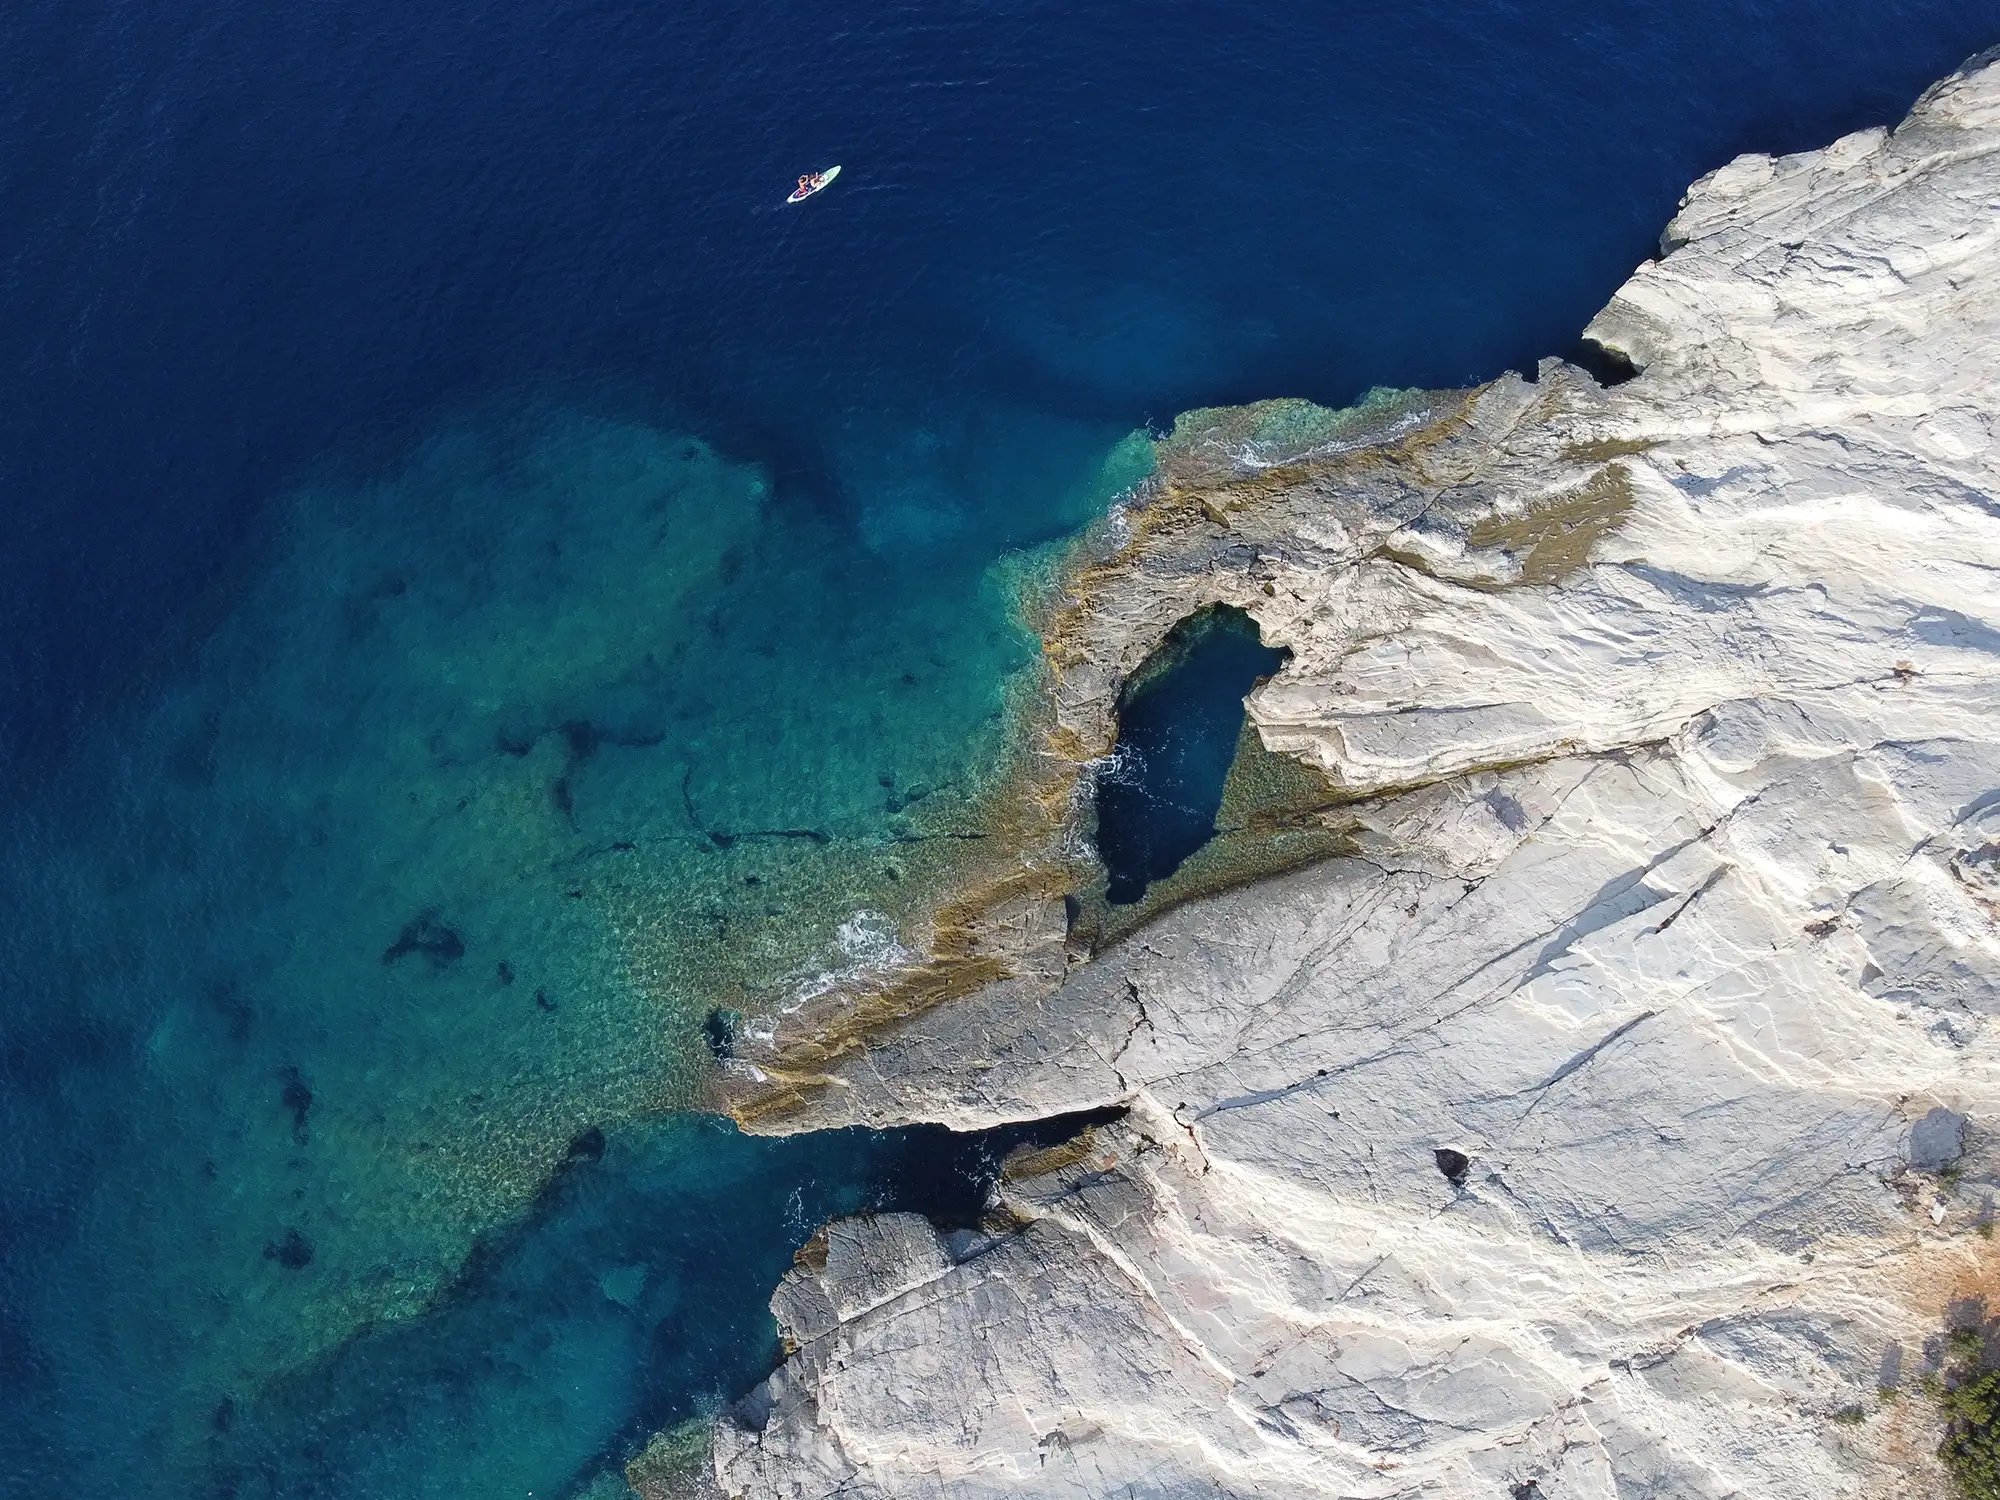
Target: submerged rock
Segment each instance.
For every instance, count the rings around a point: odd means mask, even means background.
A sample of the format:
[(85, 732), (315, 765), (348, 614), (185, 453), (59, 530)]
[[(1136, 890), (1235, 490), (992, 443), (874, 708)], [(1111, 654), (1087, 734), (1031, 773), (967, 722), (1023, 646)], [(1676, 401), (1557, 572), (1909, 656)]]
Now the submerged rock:
[(314, 1099), (312, 1091), (296, 1066), (287, 1066), (282, 1074), (281, 1102), (291, 1118), (294, 1142), (302, 1146), (307, 1143), (309, 1118)]
[(312, 1262), (315, 1252), (313, 1243), (295, 1227), (287, 1229), (279, 1240), (266, 1244), (263, 1256), (288, 1270), (301, 1270)]
[(439, 921), (435, 913), (425, 912), (404, 926), (395, 942), (384, 950), (381, 960), (386, 966), (412, 954), (422, 954), (436, 966), (443, 967), (456, 962), (464, 956), (465, 946), (461, 936), (453, 929)]
[(1017, 886), (986, 977), (812, 1065), (736, 1102), (759, 1129), (931, 1119), (970, 1127), (1119, 1102), (1131, 1110), (1082, 1154), (1001, 1184), (979, 1252), (961, 1258), (921, 1224), (834, 1225), (775, 1301), (796, 1352), (716, 1433), (716, 1473), (731, 1496), (1512, 1496), (1933, 1494), (1942, 1488), (1923, 1402), (1878, 1402), (1952, 1297), (1997, 1269), (1980, 1226), (1996, 1165), (1963, 1124), (2000, 1104), (2000, 932), (1984, 871), (2000, 827), (2000, 65), (1989, 55), (1929, 92), (1904, 124), (1790, 158), (1743, 157), (1694, 186), (1663, 242), (1587, 332), (1631, 377), (1609, 386), (1559, 361), (1463, 395), (1403, 395), (1342, 417), (1290, 402), (1186, 416), (1051, 643), (1063, 751), (1079, 763), (1108, 749), (1120, 687), (1182, 618), (1218, 602), (1246, 611), (1290, 662), (1248, 702), (1260, 744), (1317, 770), (1325, 795), (1296, 811), (1339, 838), (1335, 856), (1254, 883), (1208, 889), (1094, 952), (1078, 951), (1058, 893)]

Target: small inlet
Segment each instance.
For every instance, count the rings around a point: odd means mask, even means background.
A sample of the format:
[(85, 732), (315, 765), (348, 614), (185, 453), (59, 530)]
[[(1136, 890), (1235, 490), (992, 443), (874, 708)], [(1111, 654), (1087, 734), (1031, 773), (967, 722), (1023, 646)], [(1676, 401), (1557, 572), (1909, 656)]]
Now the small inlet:
[(1243, 610), (1215, 604), (1181, 621), (1126, 684), (1117, 707), (1118, 736), (1113, 757), (1097, 778), (1098, 850), (1109, 874), (1108, 901), (1116, 906), (1138, 902), (1150, 884), (1172, 874), (1214, 835), (1225, 783), (1244, 726), (1246, 694), (1289, 660), (1289, 651), (1264, 645), (1256, 622)]

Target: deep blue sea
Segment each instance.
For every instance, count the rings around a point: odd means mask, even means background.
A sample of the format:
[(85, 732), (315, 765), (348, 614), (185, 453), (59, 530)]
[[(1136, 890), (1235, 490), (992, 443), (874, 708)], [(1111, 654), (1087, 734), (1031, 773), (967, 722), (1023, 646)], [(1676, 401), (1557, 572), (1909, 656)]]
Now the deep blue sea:
[[(767, 1144), (685, 1111), (711, 1061), (714, 1011), (756, 1017), (897, 950), (901, 924), (979, 826), (1037, 650), (1020, 608), (1062, 542), (1147, 472), (1145, 434), (1187, 407), (1284, 394), (1344, 405), (1368, 387), (1469, 384), (1562, 350), (1655, 241), (1686, 183), (1745, 149), (1794, 151), (1899, 115), (1925, 85), (2000, 36), (1995, 0), (1408, 0), (1323, 6), (746, 3), (10, 0), (0, 36), (0, 1493), (145, 1497), (611, 1496), (645, 1435), (737, 1397), (776, 1357), (763, 1300), (794, 1249), (827, 1214), (885, 1205), (964, 1215), (1004, 1142), (854, 1135)], [(798, 174), (840, 163), (839, 182), (800, 207), (781, 203)], [(1180, 856), (1141, 841), (1136, 880)]]

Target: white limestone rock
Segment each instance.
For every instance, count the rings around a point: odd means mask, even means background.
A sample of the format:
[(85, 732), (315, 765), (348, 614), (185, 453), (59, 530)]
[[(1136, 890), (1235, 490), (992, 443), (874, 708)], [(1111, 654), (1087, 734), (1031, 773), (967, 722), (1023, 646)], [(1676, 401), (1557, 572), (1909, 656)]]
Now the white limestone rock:
[(1945, 1302), (2000, 1272), (1990, 1240), (2000, 1079), (2000, 64), (1984, 58), (1929, 93), (1904, 125), (1782, 160), (1747, 156), (1698, 183), (1649, 263), (1590, 327), (1642, 372), (1608, 391), (1560, 364), (1428, 407), (1381, 450), (1294, 455), (1282, 474), (1205, 413), (1169, 443), (1163, 495), (1201, 495), (1186, 525), (1144, 528), (1097, 582), (1059, 691), (1062, 720), (1087, 749), (1107, 744), (1116, 686), (1177, 618), (1212, 600), (1246, 607), (1293, 659), (1248, 705), (1264, 744), (1321, 768), (1357, 805), (1338, 810), (1357, 853), (1182, 905), (1064, 975), (996, 984), (916, 1020), (844, 1066), (802, 1121), (996, 1123), (1117, 1102), (1131, 1108), (1077, 1163), (1003, 1188), (1000, 1238), (947, 1246), (919, 1220), (832, 1227), (825, 1266), (796, 1271), (775, 1304), (799, 1349), (755, 1400), (717, 1428), (717, 1477), (731, 1496), (1635, 1497), (1930, 1495), (1939, 1484), (1921, 1402), (1878, 1399), (1921, 1373)]

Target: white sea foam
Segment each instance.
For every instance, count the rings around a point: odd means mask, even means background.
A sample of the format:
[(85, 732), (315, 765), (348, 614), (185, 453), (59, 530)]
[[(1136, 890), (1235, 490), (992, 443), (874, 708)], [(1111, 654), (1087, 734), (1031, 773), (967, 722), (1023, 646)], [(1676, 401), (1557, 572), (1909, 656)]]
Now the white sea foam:
[(1132, 538), (1131, 507), (1140, 497), (1140, 491), (1136, 488), (1123, 493), (1109, 508), (1105, 517), (1104, 526), (1113, 552), (1119, 552), (1129, 545)]
[(1426, 404), (1405, 412), (1384, 426), (1371, 428), (1363, 436), (1330, 441), (1301, 448), (1281, 443), (1260, 443), (1250, 438), (1232, 444), (1217, 438), (1204, 439), (1198, 446), (1201, 450), (1218, 455), (1230, 466), (1244, 472), (1261, 472), (1277, 466), (1336, 456), (1386, 444), (1432, 420), (1437, 414), (1432, 405)]
[(1084, 763), (1070, 788), (1069, 807), (1057, 848), (1063, 858), (1082, 861), (1096, 861), (1099, 856), (1092, 830), (1095, 825), (1094, 815), (1098, 788), (1102, 780), (1127, 780), (1133, 773), (1130, 763), (1134, 757), (1128, 746)]
[(788, 987), (779, 1012), (787, 1015), (805, 1004), (847, 984), (895, 970), (912, 962), (915, 956), (901, 941), (895, 920), (879, 912), (864, 909), (855, 912), (837, 928), (833, 940), (812, 969)]

